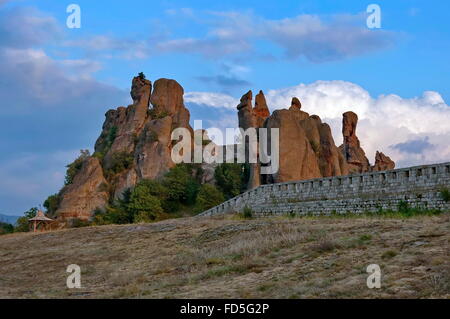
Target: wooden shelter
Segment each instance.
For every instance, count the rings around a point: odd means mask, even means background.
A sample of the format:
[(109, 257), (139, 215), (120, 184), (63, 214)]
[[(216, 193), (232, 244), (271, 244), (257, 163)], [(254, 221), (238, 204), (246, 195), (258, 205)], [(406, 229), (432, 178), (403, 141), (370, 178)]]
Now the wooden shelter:
[(41, 210), (39, 210), (36, 215), (36, 216), (30, 219), (29, 220), (30, 231), (32, 228), (33, 232), (46, 230), (50, 227), (48, 227), (54, 220), (47, 217), (45, 215)]

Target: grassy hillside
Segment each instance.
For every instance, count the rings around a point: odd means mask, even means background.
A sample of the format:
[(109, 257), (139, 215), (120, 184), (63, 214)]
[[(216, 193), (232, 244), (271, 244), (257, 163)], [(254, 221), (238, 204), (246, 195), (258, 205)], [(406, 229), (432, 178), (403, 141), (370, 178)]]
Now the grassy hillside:
[[(450, 298), (450, 215), (406, 218), (369, 217), (351, 218), (328, 217), (314, 218), (284, 218), (240, 220), (235, 217), (216, 219), (188, 218), (164, 221), (152, 224), (91, 227), (36, 234), (13, 234), (0, 237), (0, 297), (39, 298), (45, 297), (156, 298), (348, 298), (428, 298), (439, 297)], [(82, 270), (82, 289), (66, 289), (66, 267), (70, 264), (78, 264)], [(381, 289), (368, 289), (366, 267), (370, 264), (380, 264), (383, 276)]]

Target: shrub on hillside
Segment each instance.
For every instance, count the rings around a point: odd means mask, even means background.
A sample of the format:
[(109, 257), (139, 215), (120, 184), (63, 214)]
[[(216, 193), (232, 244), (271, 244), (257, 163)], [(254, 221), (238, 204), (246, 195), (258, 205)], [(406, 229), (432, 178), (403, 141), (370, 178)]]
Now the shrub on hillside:
[(224, 194), (227, 200), (242, 193), (246, 186), (248, 179), (246, 172), (246, 164), (228, 163), (224, 163), (217, 166), (214, 174), (217, 186)]
[(65, 179), (65, 185), (73, 184), (73, 180), (76, 175), (82, 167), (83, 164), (85, 160), (89, 157), (90, 157), (90, 153), (89, 150), (80, 150), (80, 154), (78, 158), (75, 161), (70, 164), (66, 166), (67, 168)]
[(51, 216), (55, 216), (56, 211), (58, 207), (60, 199), (59, 196), (59, 194), (53, 194), (55, 195), (51, 195), (44, 201), (43, 205), (46, 209), (48, 215)]
[(220, 204), (225, 201), (224, 196), (222, 192), (212, 185), (208, 184), (202, 185), (198, 194), (194, 210), (195, 213), (200, 213), (215, 206)]
[(18, 218), (16, 225), (14, 229), (15, 232), (28, 232), (29, 230), (29, 219), (35, 217), (38, 211), (38, 207), (34, 207), (24, 213), (24, 216)]
[(0, 222), (0, 235), (2, 235), (12, 233), (14, 232), (14, 226), (10, 224), (2, 222)]
[(111, 163), (109, 168), (107, 171), (106, 175), (111, 176), (122, 172), (128, 169), (133, 165), (134, 159), (133, 154), (126, 152), (113, 153)]

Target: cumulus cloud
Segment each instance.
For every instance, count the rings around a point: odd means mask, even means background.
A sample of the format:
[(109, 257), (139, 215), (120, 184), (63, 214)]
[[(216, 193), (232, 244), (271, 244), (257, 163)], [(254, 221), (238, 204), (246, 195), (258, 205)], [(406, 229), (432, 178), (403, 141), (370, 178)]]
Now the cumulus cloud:
[[(437, 162), (450, 161), (450, 145), (448, 141), (450, 137), (450, 109), (438, 92), (426, 91), (419, 97), (405, 98), (392, 94), (373, 97), (362, 87), (353, 83), (342, 81), (318, 81), (310, 84), (301, 84), (291, 87), (267, 91), (266, 96), (267, 102), (271, 110), (289, 107), (292, 97), (297, 96), (302, 102), (302, 109), (311, 114), (317, 114), (332, 127), (333, 135), (337, 145), (342, 144), (342, 114), (347, 111), (353, 111), (358, 114), (359, 118), (357, 133), (370, 161), (374, 161), (375, 152), (379, 150), (391, 156), (397, 163), (398, 167)], [(192, 101), (214, 107), (220, 107), (218, 96), (212, 93), (196, 93)], [(228, 103), (222, 103), (222, 107), (234, 109), (239, 101), (231, 96), (219, 96)]]

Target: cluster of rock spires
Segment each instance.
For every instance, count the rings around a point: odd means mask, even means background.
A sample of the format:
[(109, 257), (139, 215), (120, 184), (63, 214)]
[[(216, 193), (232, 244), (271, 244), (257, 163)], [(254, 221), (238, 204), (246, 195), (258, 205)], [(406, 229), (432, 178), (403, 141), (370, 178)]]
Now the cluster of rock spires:
[(260, 175), (260, 164), (251, 165), (249, 188), (253, 188), (265, 183), (277, 183), (315, 178), (346, 175), (350, 174), (393, 169), (396, 165), (389, 157), (380, 152), (376, 152), (375, 165), (371, 167), (356, 133), (358, 118), (354, 112), (347, 112), (343, 114), (343, 131), (344, 142), (340, 147), (336, 147), (329, 125), (322, 122), (319, 116), (309, 114), (301, 110), (302, 106), (300, 100), (294, 96), (289, 109), (276, 110), (270, 115), (262, 90), (255, 98), (255, 107), (252, 106), (252, 90), (241, 97), (241, 102), (238, 107), (239, 126), (245, 129), (250, 127), (259, 128), (278, 128), (280, 133), (279, 148), (279, 172), (273, 175)]
[[(184, 90), (178, 82), (168, 79), (159, 79), (153, 84), (142, 76), (133, 78), (131, 92), (133, 104), (126, 107), (121, 107), (107, 112), (101, 135), (96, 142), (94, 155), (86, 159), (70, 185), (65, 186), (60, 194), (60, 203), (56, 214), (60, 220), (79, 219), (85, 220), (91, 217), (95, 209), (104, 207), (113, 198), (118, 198), (126, 189), (131, 188), (143, 179), (156, 179), (162, 177), (169, 169), (175, 165), (171, 158), (172, 141), (171, 134), (175, 128), (184, 127), (194, 132), (189, 123), (190, 114), (183, 101)], [(343, 115), (343, 129), (344, 143), (340, 147), (336, 147), (329, 125), (322, 122), (319, 116), (309, 114), (301, 110), (302, 106), (300, 100), (294, 96), (290, 108), (276, 110), (271, 115), (262, 90), (255, 97), (255, 106), (252, 105), (252, 90), (243, 95), (238, 106), (239, 127), (245, 129), (252, 128), (279, 128), (280, 163), (278, 173), (271, 175), (260, 175), (261, 164), (250, 164), (249, 189), (265, 184), (383, 170), (393, 169), (395, 165), (393, 161), (382, 153), (377, 152), (374, 166), (370, 166), (369, 162), (356, 134), (356, 129), (358, 118), (354, 112), (348, 112)], [(129, 165), (118, 173), (108, 174), (119, 156), (130, 158)], [(204, 181), (213, 183), (214, 166), (204, 164)]]

